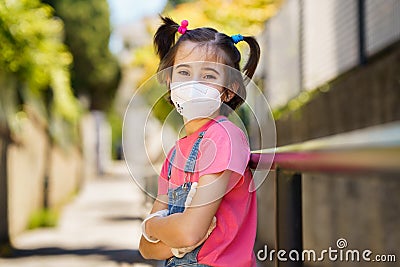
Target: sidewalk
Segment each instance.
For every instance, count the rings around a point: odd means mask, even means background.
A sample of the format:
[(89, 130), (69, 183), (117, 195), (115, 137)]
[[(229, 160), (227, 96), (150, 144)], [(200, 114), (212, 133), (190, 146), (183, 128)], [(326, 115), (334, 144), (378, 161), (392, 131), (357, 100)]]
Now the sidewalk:
[(82, 189), (79, 195), (69, 204), (64, 208), (57, 227), (26, 231), (13, 240), (15, 251), (13, 258), (0, 258), (0, 267), (64, 267), (95, 267), (112, 267), (116, 266), (125, 267), (146, 267), (157, 266), (156, 261), (145, 261), (138, 252), (138, 244), (141, 233), (140, 226), (142, 219), (151, 208), (145, 205), (145, 196), (130, 177), (124, 162), (116, 162), (112, 169), (112, 173), (88, 182)]

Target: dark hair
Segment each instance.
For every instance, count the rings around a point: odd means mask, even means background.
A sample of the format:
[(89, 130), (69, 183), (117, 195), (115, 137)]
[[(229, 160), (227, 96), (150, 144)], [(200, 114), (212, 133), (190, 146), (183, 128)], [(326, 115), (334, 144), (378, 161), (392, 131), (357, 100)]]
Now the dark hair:
[[(154, 44), (156, 52), (160, 59), (160, 62), (158, 67), (159, 79), (162, 82), (166, 82), (168, 77), (172, 77), (172, 68), (167, 74), (164, 70), (174, 65), (175, 57), (181, 43), (185, 41), (190, 41), (212, 49), (218, 61), (233, 68), (238, 71), (233, 70), (227, 75), (230, 80), (226, 83), (231, 86), (234, 82), (240, 86), (234, 96), (229, 101), (225, 103), (228, 107), (222, 105), (220, 110), (221, 114), (227, 115), (241, 105), (246, 97), (245, 80), (252, 78), (258, 64), (260, 56), (260, 48), (254, 37), (248, 36), (243, 36), (243, 40), (249, 45), (250, 49), (249, 58), (243, 69), (245, 79), (241, 74), (241, 70), (239, 64), (241, 60), (241, 55), (234, 42), (231, 37), (212, 28), (205, 27), (187, 30), (185, 34), (181, 35), (176, 42), (176, 34), (180, 25), (168, 17), (160, 17), (163, 23), (158, 29), (154, 37)], [(169, 98), (170, 103), (173, 104), (170, 98)]]

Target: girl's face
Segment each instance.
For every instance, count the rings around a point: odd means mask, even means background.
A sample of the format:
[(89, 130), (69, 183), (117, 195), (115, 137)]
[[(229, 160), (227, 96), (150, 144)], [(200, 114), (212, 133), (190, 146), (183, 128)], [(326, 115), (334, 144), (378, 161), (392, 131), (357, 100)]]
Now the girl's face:
[(172, 73), (172, 78), (171, 82), (182, 82), (197, 81), (217, 89), (221, 93), (223, 92), (225, 83), (225, 76), (224, 65), (217, 62), (216, 59), (210, 58), (209, 52), (205, 46), (200, 46), (197, 44), (186, 40), (185, 42), (181, 43), (177, 52), (176, 55)]

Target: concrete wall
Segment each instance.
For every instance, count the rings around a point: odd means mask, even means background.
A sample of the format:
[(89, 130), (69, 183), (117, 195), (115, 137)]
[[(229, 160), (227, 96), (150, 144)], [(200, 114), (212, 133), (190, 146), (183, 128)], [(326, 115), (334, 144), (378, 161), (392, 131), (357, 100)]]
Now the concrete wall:
[[(303, 175), (303, 222), (304, 248), (321, 251), (330, 247), (337, 249), (336, 242), (339, 238), (345, 238), (348, 245), (345, 249), (371, 250), (374, 254), (395, 254), (398, 262), (400, 255), (400, 232), (397, 228), (400, 224), (400, 186), (399, 177), (394, 176), (360, 175), (355, 176), (345, 175), (311, 174), (307, 173)], [(390, 263), (330, 262), (326, 260), (322, 263), (308, 262), (307, 266), (395, 266), (394, 263)]]
[[(108, 150), (104, 150), (107, 155), (102, 155), (102, 172), (106, 171), (110, 161), (111, 138), (107, 121), (103, 120), (97, 125), (94, 113), (85, 114), (80, 121), (80, 143), (63, 147), (56, 145), (50, 146), (48, 135), (45, 131), (44, 122), (31, 110), (27, 110), (28, 116), (20, 121), (21, 130), (15, 134), (15, 141), (8, 146), (7, 157), (7, 184), (8, 203), (4, 209), (8, 208), (8, 225), (11, 238), (25, 230), (33, 213), (43, 208), (45, 195), (44, 182), (47, 172), (48, 176), (48, 207), (57, 211), (68, 202), (86, 181), (98, 177), (100, 173), (98, 151), (98, 146), (110, 146)], [(105, 129), (104, 140), (98, 141), (97, 129)], [(5, 230), (7, 226), (0, 221), (1, 231)]]
[(30, 119), (25, 119), (21, 124), (21, 132), (17, 137), (18, 143), (10, 145), (8, 149), (7, 161), (8, 165), (8, 190), (9, 228), (9, 232), (12, 237), (26, 228), (29, 219), (33, 212), (39, 209), (43, 206), (43, 181), (45, 173), (46, 159), (45, 151), (48, 146), (48, 140), (42, 127)]
[[(343, 238), (347, 239), (349, 249), (370, 249), (375, 254), (397, 254), (397, 260), (400, 256), (400, 232), (397, 227), (400, 223), (400, 181), (398, 176), (368, 175), (359, 175), (353, 176), (347, 175), (312, 173), (303, 173), (303, 222), (304, 248), (319, 250), (326, 249), (330, 246), (336, 248), (336, 239)], [(320, 94), (298, 110), (288, 113), (276, 122), (278, 146), (294, 143), (389, 122), (400, 120), (400, 44), (397, 44), (371, 58), (367, 65), (358, 67), (339, 77), (329, 84), (329, 91)], [(258, 191), (259, 203), (259, 221), (257, 247), (266, 244), (272, 249), (274, 242), (274, 213), (273, 180), (269, 178)], [(306, 266), (364, 266), (360, 263), (338, 262), (325, 261), (318, 263), (307, 262)], [(389, 263), (368, 263), (368, 266), (395, 266)]]
[(67, 150), (64, 150), (57, 146), (52, 148), (51, 153), (51, 163), (49, 185), (49, 208), (59, 208), (73, 197), (73, 195), (79, 190), (80, 186), (83, 182), (82, 170), (83, 168), (82, 159), (82, 155), (77, 147), (72, 147)]
[(94, 179), (98, 173), (96, 152), (97, 148), (96, 133), (96, 122), (93, 116), (89, 113), (84, 115), (81, 119), (80, 126), (81, 142), (82, 140), (81, 146), (81, 150), (84, 163), (85, 162), (82, 166), (82, 175), (85, 180), (89, 180)]
[(33, 212), (43, 208), (44, 196), (44, 179), (47, 166), (49, 169), (49, 191), (48, 202), (50, 208), (60, 208), (71, 196), (77, 189), (81, 181), (82, 157), (80, 151), (76, 146), (72, 146), (64, 150), (57, 146), (49, 147), (49, 141), (43, 126), (33, 117), (29, 116), (22, 120), (20, 133), (16, 137), (17, 142), (10, 145), (8, 149), (7, 159), (8, 167), (8, 190), (9, 232), (12, 237), (25, 230)]
[(319, 95), (297, 111), (288, 113), (280, 118), (276, 123), (277, 133), (277, 142), (279, 146), (344, 132), (393, 121), (400, 120), (400, 107), (399, 103), (400, 95), (400, 42), (385, 51), (369, 59), (369, 63), (364, 66), (360, 66), (334, 80), (328, 84), (328, 91)]
[(276, 236), (275, 235), (275, 216), (274, 212), (275, 198), (275, 180), (274, 182), (276, 171), (271, 171), (268, 175), (266, 179), (257, 190), (258, 210), (258, 218), (257, 222), (258, 226), (257, 231), (257, 238), (255, 248), (257, 250), (262, 248), (266, 243), (271, 249), (274, 245)]

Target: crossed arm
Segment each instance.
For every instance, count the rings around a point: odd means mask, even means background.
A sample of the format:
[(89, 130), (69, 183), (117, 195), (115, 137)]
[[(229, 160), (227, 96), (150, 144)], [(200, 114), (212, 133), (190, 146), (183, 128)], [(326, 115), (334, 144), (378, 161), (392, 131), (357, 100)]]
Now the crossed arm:
[[(146, 259), (152, 259), (161, 260), (169, 258), (173, 256), (170, 247), (168, 247), (165, 243), (161, 241), (157, 243), (151, 243), (146, 240), (142, 235), (141, 237), (139, 246), (139, 250), (142, 256)], [(168, 199), (167, 195), (159, 195), (155, 201), (152, 208), (151, 213), (168, 208), (167, 201), (168, 203)]]
[[(160, 260), (172, 257), (171, 248), (189, 247), (198, 243), (205, 236), (215, 214), (226, 191), (232, 172), (228, 170), (219, 173), (203, 175), (199, 180), (197, 191), (193, 198), (191, 206), (185, 209), (184, 213), (178, 213), (170, 215), (166, 217), (154, 217), (146, 222), (146, 233), (153, 238), (161, 240), (156, 244), (148, 242), (142, 235), (140, 242), (139, 249), (143, 257), (147, 259), (156, 259)], [(151, 213), (167, 208), (168, 197), (165, 195), (160, 195), (154, 203)]]

